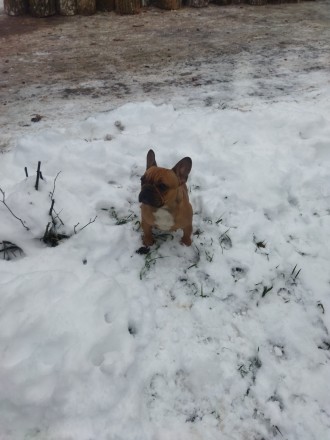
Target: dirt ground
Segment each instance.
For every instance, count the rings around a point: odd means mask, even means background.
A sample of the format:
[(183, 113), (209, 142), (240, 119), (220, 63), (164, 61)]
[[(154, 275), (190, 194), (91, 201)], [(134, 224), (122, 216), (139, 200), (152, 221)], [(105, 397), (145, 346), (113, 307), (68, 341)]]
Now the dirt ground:
[[(224, 107), (234, 103), (235, 85), (251, 80), (256, 86), (246, 92), (246, 96), (264, 96), (271, 99), (283, 95), (295, 93), (300, 86), (298, 76), (324, 70), (330, 73), (330, 0), (318, 0), (293, 4), (271, 5), (255, 7), (247, 5), (219, 6), (213, 4), (203, 9), (185, 8), (178, 11), (166, 11), (152, 7), (135, 16), (120, 16), (113, 13), (98, 13), (94, 16), (54, 17), (40, 19), (29, 17), (9, 17), (0, 11), (0, 121), (2, 134), (10, 135), (13, 131), (28, 129), (33, 115), (43, 113), (41, 122), (71, 118), (74, 107), (81, 104), (81, 111), (85, 116), (94, 111), (105, 111), (128, 101), (149, 100), (164, 102), (173, 99), (205, 105), (217, 104)], [(288, 73), (297, 72), (297, 81), (287, 81)]]

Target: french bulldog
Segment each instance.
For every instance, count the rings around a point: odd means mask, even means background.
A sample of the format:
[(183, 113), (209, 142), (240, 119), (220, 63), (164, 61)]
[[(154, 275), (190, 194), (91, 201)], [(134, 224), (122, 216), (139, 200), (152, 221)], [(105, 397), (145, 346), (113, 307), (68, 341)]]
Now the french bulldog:
[(182, 159), (171, 169), (158, 167), (155, 158), (155, 154), (153, 150), (149, 150), (147, 154), (147, 159), (146, 170), (141, 179), (141, 191), (139, 195), (139, 201), (141, 204), (141, 224), (143, 232), (143, 237), (142, 239), (144, 246), (149, 247), (155, 242), (152, 233), (152, 228), (156, 228), (162, 231), (175, 231), (179, 229), (183, 229), (183, 235), (181, 241), (183, 245), (190, 246), (192, 242), (191, 238), (192, 232), (192, 218), (193, 214), (192, 207), (190, 203), (186, 183), (192, 167), (192, 161), (190, 157), (186, 157)]

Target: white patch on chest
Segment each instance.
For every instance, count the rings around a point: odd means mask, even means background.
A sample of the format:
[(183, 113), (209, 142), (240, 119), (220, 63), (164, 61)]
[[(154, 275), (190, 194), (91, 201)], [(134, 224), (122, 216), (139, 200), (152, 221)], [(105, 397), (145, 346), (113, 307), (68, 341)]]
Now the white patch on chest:
[(166, 231), (169, 231), (174, 224), (173, 216), (171, 214), (166, 208), (158, 208), (154, 213), (155, 225), (158, 229)]

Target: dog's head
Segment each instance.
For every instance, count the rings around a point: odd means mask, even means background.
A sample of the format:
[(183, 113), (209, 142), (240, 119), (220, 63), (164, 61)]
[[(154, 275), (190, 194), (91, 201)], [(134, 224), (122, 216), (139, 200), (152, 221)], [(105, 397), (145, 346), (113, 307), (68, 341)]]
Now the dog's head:
[(186, 157), (182, 159), (171, 169), (169, 169), (158, 167), (155, 158), (155, 154), (153, 150), (149, 150), (147, 157), (147, 163), (146, 170), (141, 179), (141, 191), (139, 195), (139, 202), (157, 208), (171, 204), (177, 197), (177, 189), (186, 182), (192, 166), (192, 161), (190, 157)]

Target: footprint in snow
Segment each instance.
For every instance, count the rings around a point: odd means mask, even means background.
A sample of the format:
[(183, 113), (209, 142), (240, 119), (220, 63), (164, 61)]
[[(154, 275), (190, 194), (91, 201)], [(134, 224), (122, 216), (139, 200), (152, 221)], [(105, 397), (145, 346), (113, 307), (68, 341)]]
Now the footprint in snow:
[(238, 266), (233, 266), (231, 270), (231, 274), (235, 281), (235, 282), (245, 277), (247, 273), (248, 270), (245, 268)]

